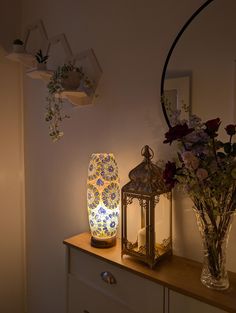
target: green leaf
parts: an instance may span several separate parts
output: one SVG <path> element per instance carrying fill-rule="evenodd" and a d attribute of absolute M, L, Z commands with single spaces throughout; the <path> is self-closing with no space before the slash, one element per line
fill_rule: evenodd
<path fill-rule="evenodd" d="M 224 149 L 225 153 L 229 154 L 231 151 L 231 145 L 229 142 L 224 144 Z"/>
<path fill-rule="evenodd" d="M 236 153 L 236 143 L 233 143 L 232 146 L 233 152 Z"/>
<path fill-rule="evenodd" d="M 225 144 L 221 141 L 217 140 L 216 143 L 216 148 L 219 149 L 223 147 L 224 145 Z"/>
<path fill-rule="evenodd" d="M 222 152 L 218 152 L 217 155 L 218 157 L 223 159 L 224 158 L 226 157 L 226 154 Z"/>

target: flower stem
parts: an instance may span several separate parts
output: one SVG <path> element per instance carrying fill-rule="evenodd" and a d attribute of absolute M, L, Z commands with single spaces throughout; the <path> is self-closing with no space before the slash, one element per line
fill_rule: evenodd
<path fill-rule="evenodd" d="M 215 140 L 216 139 L 212 138 L 212 143 L 214 156 L 218 167 L 220 168 L 220 167 L 217 156 L 216 151 Z"/>

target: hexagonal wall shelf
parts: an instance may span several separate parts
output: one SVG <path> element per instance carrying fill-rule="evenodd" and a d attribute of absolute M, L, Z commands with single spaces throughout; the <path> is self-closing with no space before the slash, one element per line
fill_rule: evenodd
<path fill-rule="evenodd" d="M 31 68 L 35 66 L 35 57 L 28 51 L 27 47 L 31 33 L 37 30 L 38 30 L 40 35 L 42 39 L 43 44 L 46 48 L 48 42 L 48 38 L 42 21 L 40 20 L 32 24 L 27 27 L 25 33 L 23 43 L 24 41 L 23 51 L 21 52 L 12 52 L 6 55 L 7 58 L 13 61 L 19 62 L 23 64 L 24 66 L 29 67 Z"/>
<path fill-rule="evenodd" d="M 87 105 L 92 103 L 95 97 L 95 93 L 97 86 L 102 74 L 102 71 L 94 52 L 92 49 L 88 49 L 77 54 L 73 55 L 71 48 L 64 33 L 54 36 L 49 40 L 43 23 L 40 19 L 27 27 L 24 36 L 24 52 L 20 53 L 13 52 L 5 56 L 10 59 L 21 63 L 29 69 L 25 72 L 30 78 L 42 80 L 47 83 L 49 82 L 53 74 L 53 69 L 48 69 L 42 70 L 37 67 L 37 63 L 34 56 L 36 52 L 29 45 L 29 40 L 33 43 L 32 33 L 37 31 L 41 39 L 41 45 L 40 49 L 43 51 L 43 55 L 50 55 L 50 59 L 52 58 L 50 52 L 55 45 L 60 44 L 60 48 L 65 55 L 64 59 L 66 63 L 70 62 L 76 66 L 82 67 L 84 73 L 93 84 L 93 91 L 80 88 L 76 91 L 66 90 L 59 94 L 62 99 L 66 99 L 74 105 Z"/>

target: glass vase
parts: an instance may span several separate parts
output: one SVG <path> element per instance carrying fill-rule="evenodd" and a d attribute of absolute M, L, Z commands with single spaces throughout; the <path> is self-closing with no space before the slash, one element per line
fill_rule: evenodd
<path fill-rule="evenodd" d="M 228 276 L 226 268 L 226 253 L 228 240 L 231 227 L 234 215 L 234 212 L 230 212 L 215 214 L 208 207 L 208 210 L 199 210 L 195 209 L 196 216 L 198 225 L 202 239 L 203 249 L 204 255 L 203 262 L 203 266 L 201 276 L 201 281 L 206 287 L 217 290 L 224 290 L 229 287 L 229 283 Z"/>

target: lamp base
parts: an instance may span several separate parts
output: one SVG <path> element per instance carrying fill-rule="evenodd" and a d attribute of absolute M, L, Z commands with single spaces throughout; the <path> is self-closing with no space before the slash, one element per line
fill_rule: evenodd
<path fill-rule="evenodd" d="M 91 238 L 91 246 L 98 248 L 111 248 L 109 247 L 115 246 L 116 242 L 116 237 L 114 237 L 106 239 L 99 239 L 92 237 Z"/>

